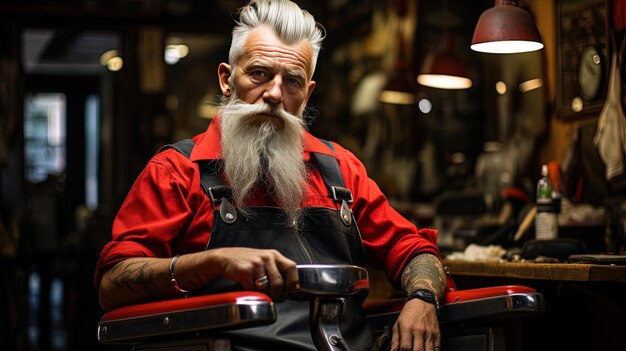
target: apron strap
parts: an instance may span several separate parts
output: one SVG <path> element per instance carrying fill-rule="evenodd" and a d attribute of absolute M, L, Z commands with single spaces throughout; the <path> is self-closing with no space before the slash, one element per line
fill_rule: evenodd
<path fill-rule="evenodd" d="M 161 147 L 157 152 L 158 153 L 167 149 L 172 148 L 187 158 L 190 158 L 190 156 L 194 146 L 195 146 L 195 142 L 191 139 L 184 139 L 172 144 L 167 144 Z"/>
<path fill-rule="evenodd" d="M 219 206 L 223 198 L 230 196 L 230 188 L 226 186 L 222 179 L 218 176 L 219 164 L 219 160 L 208 160 L 206 161 L 198 161 L 201 179 L 201 185 L 206 194 L 210 197 L 212 202 L 215 206 Z M 191 139 L 184 139 L 175 143 L 162 146 L 158 152 L 171 148 L 188 158 L 190 158 L 191 153 L 196 143 Z"/>
<path fill-rule="evenodd" d="M 218 174 L 219 166 L 219 160 L 209 160 L 207 161 L 201 161 L 197 162 L 200 169 L 201 185 L 206 194 L 210 197 L 214 205 L 219 205 L 223 198 L 229 197 L 231 193 L 230 187 L 227 186 Z"/>
<path fill-rule="evenodd" d="M 338 202 L 345 201 L 349 203 L 353 203 L 352 191 L 346 187 L 337 159 L 332 156 L 313 152 L 311 153 L 317 164 L 325 183 L 329 189 L 331 198 Z M 331 143 L 325 140 L 319 139 L 323 142 L 333 151 L 335 151 Z"/>

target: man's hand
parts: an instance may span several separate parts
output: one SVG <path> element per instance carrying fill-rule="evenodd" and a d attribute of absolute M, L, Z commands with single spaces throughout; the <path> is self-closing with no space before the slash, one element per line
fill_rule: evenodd
<path fill-rule="evenodd" d="M 295 262 L 285 257 L 279 252 L 275 250 L 261 250 L 257 249 L 233 247 L 234 248 L 223 248 L 212 250 L 212 254 L 219 256 L 217 261 L 220 265 L 221 275 L 230 280 L 237 282 L 242 286 L 244 290 L 254 290 L 267 293 L 274 301 L 279 301 L 284 300 L 286 292 L 296 288 L 298 281 L 298 275 Z M 269 283 L 260 287 L 255 286 L 255 280 L 267 276 Z"/>
<path fill-rule="evenodd" d="M 440 333 L 436 308 L 433 304 L 414 298 L 406 302 L 393 328 L 391 347 L 392 351 L 402 350 L 439 351 L 440 345 Z M 438 301 L 443 296 L 446 285 L 446 273 L 438 256 L 426 253 L 415 256 L 404 269 L 402 275 L 402 286 L 407 295 L 419 289 L 426 289 L 432 291 Z"/>
<path fill-rule="evenodd" d="M 391 351 L 404 350 L 415 350 L 438 351 L 440 347 L 440 333 L 435 306 L 427 302 L 417 299 L 411 299 L 404 306 L 392 330 L 391 347 Z"/>

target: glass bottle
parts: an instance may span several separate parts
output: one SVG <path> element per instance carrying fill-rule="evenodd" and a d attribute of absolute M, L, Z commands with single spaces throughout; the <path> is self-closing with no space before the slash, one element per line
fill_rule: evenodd
<path fill-rule="evenodd" d="M 558 217 L 555 208 L 553 198 L 553 189 L 548 172 L 548 165 L 542 165 L 541 176 L 537 183 L 536 198 L 537 213 L 535 219 L 535 237 L 539 240 L 548 240 L 557 238 L 558 228 Z"/>

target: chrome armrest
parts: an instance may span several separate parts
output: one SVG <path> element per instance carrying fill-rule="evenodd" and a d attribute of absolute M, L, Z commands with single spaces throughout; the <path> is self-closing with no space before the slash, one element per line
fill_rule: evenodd
<path fill-rule="evenodd" d="M 517 318 L 544 311 L 546 306 L 542 295 L 533 289 L 523 286 L 510 285 L 473 289 L 450 291 L 443 297 L 441 312 L 439 316 L 439 323 L 443 326 L 460 322 L 485 322 L 502 319 Z M 383 332 L 385 326 L 392 327 L 404 304 L 404 298 L 373 302 L 367 302 L 364 306 L 371 329 L 375 333 Z"/>
<path fill-rule="evenodd" d="M 446 303 L 440 314 L 439 320 L 441 324 L 461 322 L 472 320 L 480 320 L 484 321 L 513 318 L 517 318 L 543 311 L 545 310 L 545 304 L 542 294 L 535 292 L 519 292 L 490 297 L 483 298 L 455 303 Z"/>
<path fill-rule="evenodd" d="M 153 302 L 127 306 L 115 309 L 105 314 L 98 325 L 97 337 L 99 342 L 105 344 L 126 344 L 142 342 L 152 337 L 189 332 L 223 330 L 234 329 L 272 323 L 277 319 L 274 305 L 270 298 L 264 294 L 253 292 L 230 292 L 218 294 L 197 296 L 172 300 Z"/>

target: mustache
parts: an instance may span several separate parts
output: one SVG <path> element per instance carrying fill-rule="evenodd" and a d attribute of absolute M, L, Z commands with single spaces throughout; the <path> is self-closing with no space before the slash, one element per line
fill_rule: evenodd
<path fill-rule="evenodd" d="M 303 127 L 307 126 L 302 118 L 290 113 L 280 106 L 278 105 L 273 105 L 266 103 L 260 103 L 250 104 L 238 99 L 233 99 L 223 106 L 222 112 L 230 115 L 237 116 L 244 121 L 249 121 L 258 115 L 262 114 L 269 115 L 279 118 L 290 124 L 297 124 Z"/>

